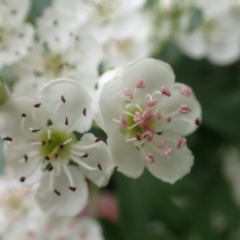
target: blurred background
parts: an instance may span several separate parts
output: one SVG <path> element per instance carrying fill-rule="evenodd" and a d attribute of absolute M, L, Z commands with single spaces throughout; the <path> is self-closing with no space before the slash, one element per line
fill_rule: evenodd
<path fill-rule="evenodd" d="M 231 6 L 227 6 L 222 0 L 197 1 L 163 0 L 148 0 L 142 8 L 151 19 L 149 25 L 151 33 L 138 48 L 138 52 L 142 52 L 145 45 L 152 46 L 142 55 L 137 55 L 136 58 L 151 56 L 169 63 L 174 70 L 177 82 L 187 83 L 193 89 L 203 109 L 203 121 L 198 131 L 188 137 L 188 144 L 195 157 L 195 162 L 191 173 L 173 185 L 161 181 L 155 178 L 146 170 L 138 180 L 129 179 L 116 171 L 112 177 L 110 183 L 105 189 L 101 190 L 104 196 L 99 218 L 106 240 L 240 240 L 240 63 L 239 59 L 240 53 L 240 1 L 228 0 Z M 51 0 L 32 0 L 32 4 L 26 21 L 36 26 L 36 21 L 46 8 L 52 5 Z M 99 74 L 112 67 L 123 67 L 126 63 L 121 59 L 117 62 L 118 52 L 105 50 L 110 57 L 99 66 Z M 11 66 L 3 66 L 0 73 L 11 85 L 15 80 Z M 94 127 L 92 131 L 99 137 L 103 137 L 104 133 Z M 220 21 L 221 30 L 217 31 L 214 22 Z M 134 55 L 126 56 L 126 62 L 133 61 Z M 1 168 L 3 174 L 4 162 L 3 157 L 1 154 Z M 107 50 L 110 43 L 104 43 Z"/>

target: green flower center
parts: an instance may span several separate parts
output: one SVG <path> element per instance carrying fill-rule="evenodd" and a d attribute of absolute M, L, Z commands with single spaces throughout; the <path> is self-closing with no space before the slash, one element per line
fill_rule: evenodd
<path fill-rule="evenodd" d="M 75 136 L 73 135 L 75 134 L 67 134 L 63 132 L 54 130 L 51 129 L 51 134 L 48 133 L 50 132 L 44 132 L 41 136 L 41 142 L 43 143 L 41 147 L 41 153 L 45 159 L 46 157 L 48 161 L 49 160 L 54 160 L 58 158 L 59 158 L 63 159 L 68 157 L 69 156 L 72 144 L 77 141 Z"/>

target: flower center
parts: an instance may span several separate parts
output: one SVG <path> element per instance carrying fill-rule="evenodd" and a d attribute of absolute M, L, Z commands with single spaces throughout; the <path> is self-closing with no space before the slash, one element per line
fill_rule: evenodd
<path fill-rule="evenodd" d="M 49 54 L 45 59 L 44 63 L 44 67 L 45 67 L 47 73 L 52 77 L 58 77 L 62 76 L 65 70 L 70 70 L 74 67 L 73 66 L 66 62 L 64 62 L 63 56 L 62 56 L 59 54 Z"/>
<path fill-rule="evenodd" d="M 127 53 L 129 53 L 132 48 L 133 44 L 134 43 L 130 40 L 132 39 L 124 39 L 126 40 L 121 40 L 115 41 L 115 44 L 117 48 L 120 52 Z"/>
<path fill-rule="evenodd" d="M 46 160 L 54 160 L 58 158 L 62 159 L 66 159 L 70 154 L 71 147 L 72 143 L 77 141 L 75 136 L 73 135 L 75 134 L 67 134 L 63 132 L 55 130 L 49 129 L 41 135 L 40 140 L 42 143 L 40 150 L 41 153 Z"/>
<path fill-rule="evenodd" d="M 113 14 L 114 16 L 115 9 L 114 2 L 112 1 L 106 0 L 102 0 L 101 3 L 97 3 L 96 7 L 95 8 L 95 13 L 94 15 L 97 20 L 102 22 L 103 23 L 107 23 L 111 21 Z"/>

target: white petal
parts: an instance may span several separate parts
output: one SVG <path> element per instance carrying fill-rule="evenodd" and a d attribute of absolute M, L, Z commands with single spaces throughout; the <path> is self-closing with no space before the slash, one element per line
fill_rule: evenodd
<path fill-rule="evenodd" d="M 175 76 L 171 67 L 171 66 L 166 63 L 159 60 L 151 59 L 147 58 L 135 62 L 131 64 L 122 72 L 121 77 L 122 91 L 125 87 L 129 87 L 132 92 L 134 88 L 137 80 L 141 79 L 145 80 L 146 84 L 146 87 L 140 91 L 139 92 L 139 97 L 142 97 L 157 90 L 161 91 L 160 90 L 162 86 L 169 87 L 173 84 L 175 80 Z"/>
<path fill-rule="evenodd" d="M 75 192 L 74 192 L 69 189 L 69 185 L 68 178 L 63 170 L 60 175 L 54 177 L 54 189 L 58 191 L 61 195 L 60 196 L 50 190 L 49 185 L 49 178 L 50 173 L 46 173 L 42 179 L 38 191 L 37 189 L 36 199 L 38 203 L 43 211 L 49 214 L 54 214 L 60 216 L 72 216 L 76 215 L 86 206 L 88 197 L 88 190 L 86 182 L 81 173 L 77 167 L 69 166 L 69 170 L 72 176 L 77 188 Z"/>
<path fill-rule="evenodd" d="M 15 141 L 23 142 L 25 140 L 33 139 L 34 137 L 39 135 L 42 132 L 32 133 L 28 128 L 37 129 L 44 129 L 47 123 L 48 117 L 46 112 L 43 106 L 39 108 L 34 108 L 35 104 L 39 103 L 39 100 L 37 99 L 25 97 L 16 97 L 9 100 L 3 105 L 1 106 L 0 111 L 0 136 L 3 138 L 7 137 L 11 137 Z M 22 114 L 26 114 L 24 126 L 24 133 L 21 128 L 21 123 L 23 119 Z"/>
<path fill-rule="evenodd" d="M 92 167 L 97 167 L 99 163 L 102 169 L 102 170 L 98 169 L 94 171 L 91 171 L 81 167 L 81 170 L 84 175 L 93 182 L 99 187 L 102 187 L 106 185 L 109 181 L 114 169 L 114 164 L 111 159 L 110 156 L 107 145 L 102 141 L 97 142 L 97 146 L 87 150 L 85 151 L 89 154 L 87 158 L 82 159 L 85 163 L 86 164 Z M 79 142 L 80 145 L 90 145 L 95 143 L 96 137 L 94 137 L 94 135 L 89 133 L 84 135 Z"/>
<path fill-rule="evenodd" d="M 116 123 L 113 122 L 113 119 L 118 119 L 120 114 L 123 110 L 122 105 L 122 98 L 121 83 L 121 79 L 119 78 L 115 78 L 110 81 L 107 82 L 100 91 L 99 106 L 104 124 L 105 125 L 100 127 L 103 127 L 104 131 L 108 131 L 108 129 L 110 129 L 112 125 L 116 127 Z M 100 124 L 102 125 L 100 119 Z"/>
<path fill-rule="evenodd" d="M 81 132 L 84 132 L 90 129 L 92 121 L 91 106 L 91 101 L 90 97 L 86 91 L 75 81 L 68 79 L 56 79 L 45 85 L 42 90 L 40 98 L 46 108 L 51 115 L 51 119 L 56 127 L 63 130 L 77 130 Z M 66 118 L 68 118 L 68 125 L 65 124 Z M 84 116 L 84 109 L 86 109 L 86 116 Z M 66 99 L 63 102 L 62 98 Z"/>
<path fill-rule="evenodd" d="M 144 168 L 144 164 L 142 160 L 142 157 L 136 147 L 132 144 L 125 141 L 124 137 L 125 136 L 118 132 L 113 132 L 109 137 L 107 142 L 108 142 L 112 158 L 115 163 L 117 167 L 117 170 L 127 176 L 133 178 L 138 178 L 143 172 Z"/>
<path fill-rule="evenodd" d="M 98 222 L 93 219 L 89 218 L 81 218 L 81 219 L 77 221 L 75 220 L 73 223 L 73 227 L 72 231 L 76 233 L 76 232 L 81 233 L 81 232 L 85 235 L 84 240 L 102 240 L 104 239 L 102 233 L 101 227 Z"/>
<path fill-rule="evenodd" d="M 181 148 L 182 149 L 177 148 L 177 137 L 173 138 L 175 137 L 165 135 L 155 137 L 157 143 L 162 139 L 164 139 L 166 143 L 163 149 L 153 145 L 153 143 L 150 143 L 144 146 L 144 150 L 148 153 L 152 153 L 155 158 L 156 163 L 146 163 L 149 170 L 154 176 L 164 181 L 172 184 L 190 172 L 191 168 L 193 164 L 193 160 L 194 158 L 190 150 L 185 146 Z M 168 148 L 172 148 L 173 152 L 170 156 L 164 156 L 162 151 Z"/>
<path fill-rule="evenodd" d="M 13 171 L 14 176 L 18 182 L 22 177 L 26 177 L 26 179 L 23 183 L 24 185 L 29 186 L 30 186 L 39 181 L 42 175 L 41 165 L 39 165 L 39 161 L 41 160 L 39 155 L 34 152 L 34 148 L 33 147 L 32 149 L 30 145 L 23 144 L 19 144 L 13 142 L 13 143 L 9 144 L 5 143 L 4 146 L 4 155 L 8 165 Z M 28 156 L 27 162 L 20 162 L 20 160 L 25 160 L 24 155 Z M 27 176 L 31 173 L 33 173 L 29 176 Z"/>
<path fill-rule="evenodd" d="M 172 120 L 170 121 L 172 122 L 167 123 L 166 128 L 164 126 L 163 131 L 166 132 L 172 132 L 172 133 L 180 136 L 184 136 L 188 135 L 194 131 L 199 127 L 199 126 L 198 122 L 196 125 L 196 119 L 200 124 L 202 115 L 201 107 L 193 92 L 189 97 L 188 95 L 188 97 L 180 93 L 180 88 L 185 87 L 189 88 L 189 87 L 183 84 L 177 83 L 175 83 L 173 88 L 171 97 L 170 97 L 166 99 L 159 104 L 161 104 L 160 111 L 163 109 L 162 114 L 166 117 L 170 116 Z M 191 110 L 190 112 L 186 114 L 182 114 L 178 112 L 180 105 L 187 105 Z M 175 113 L 172 118 L 171 116 L 171 112 L 172 113 L 175 112 Z"/>
<path fill-rule="evenodd" d="M 206 44 L 203 36 L 201 31 L 197 30 L 189 34 L 183 34 L 179 35 L 177 42 L 178 45 L 181 51 L 190 57 L 194 59 L 200 59 L 204 57 L 206 53 Z"/>

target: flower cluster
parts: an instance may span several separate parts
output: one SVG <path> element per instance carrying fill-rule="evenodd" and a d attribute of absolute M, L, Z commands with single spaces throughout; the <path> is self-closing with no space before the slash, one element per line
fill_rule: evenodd
<path fill-rule="evenodd" d="M 45 8 L 42 14 L 36 18 L 35 28 L 25 21 L 31 1 L 21 0 L 21 8 L 17 7 L 15 2 L 10 0 L 0 0 L 0 71 L 3 65 L 12 71 L 13 80 L 9 91 L 6 83 L 0 78 L 0 136 L 4 141 L 4 155 L 7 165 L 13 172 L 13 176 L 23 188 L 33 189 L 38 208 L 49 215 L 48 219 L 41 214 L 31 214 L 14 227 L 14 231 L 7 231 L 2 239 L 16 239 L 16 236 L 31 239 L 102 239 L 99 227 L 93 220 L 85 219 L 81 220 L 60 218 L 76 216 L 86 207 L 89 197 L 89 189 L 94 185 L 100 188 L 107 185 L 115 168 L 128 177 L 137 178 L 143 173 L 145 167 L 157 178 L 172 184 L 190 172 L 194 158 L 187 146 L 186 136 L 195 131 L 201 123 L 201 108 L 191 88 L 184 84 L 176 83 L 173 69 L 167 63 L 151 58 L 157 46 L 156 42 L 166 41 L 173 37 L 173 32 L 185 31 L 185 26 L 179 27 L 178 31 L 172 25 L 170 31 L 166 31 L 163 39 L 156 30 L 156 23 L 163 18 L 171 25 L 167 14 L 162 14 L 164 10 L 170 12 L 177 7 L 177 18 L 182 18 L 183 6 L 169 6 L 167 1 L 161 1 L 156 9 L 158 13 L 153 16 L 146 0 L 94 0 L 88 1 L 70 0 L 53 0 L 51 6 Z M 15 193 L 9 198 L 11 211 L 25 211 L 26 201 L 22 202 L 22 196 L 15 197 Z M 195 5 L 184 3 L 190 15 Z M 10 222 L 19 217 L 14 213 L 10 218 Z M 180 44 L 180 38 L 174 38 Z M 99 137 L 95 130 L 100 131 Z M 34 216 L 39 220 L 33 221 Z"/>

